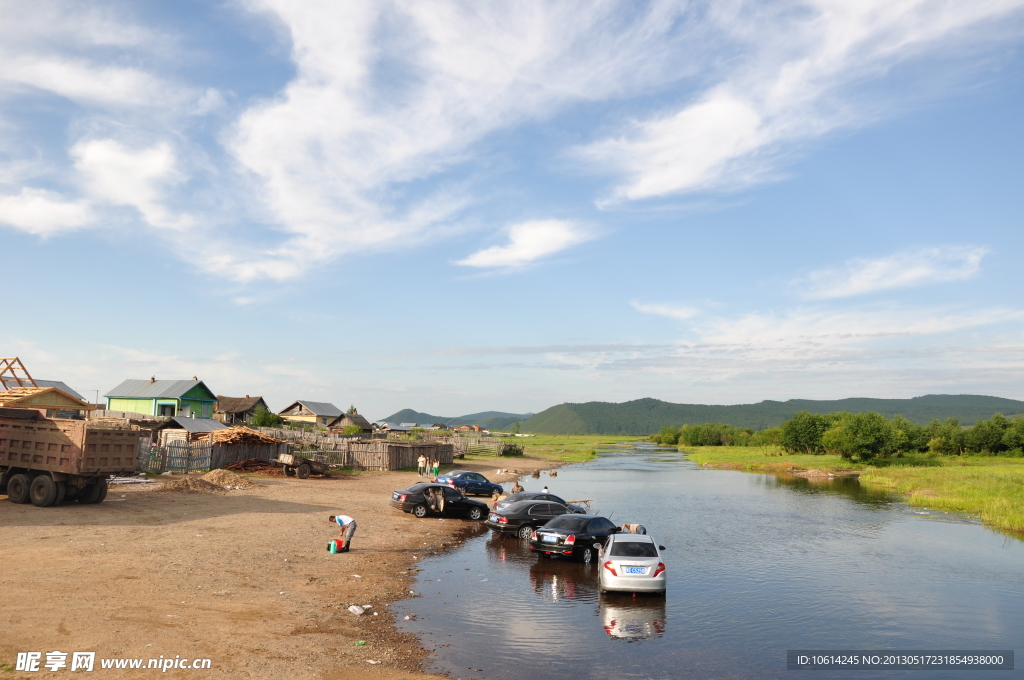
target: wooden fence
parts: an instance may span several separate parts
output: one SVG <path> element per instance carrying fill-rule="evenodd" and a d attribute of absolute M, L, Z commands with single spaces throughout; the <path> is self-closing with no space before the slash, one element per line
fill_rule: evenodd
<path fill-rule="evenodd" d="M 231 462 L 253 458 L 264 460 L 275 460 L 279 454 L 288 452 L 288 444 L 274 445 L 217 444 L 211 445 L 209 441 L 188 441 L 183 439 L 166 442 L 163 446 L 154 446 L 150 437 L 143 437 L 140 441 L 137 470 L 158 473 L 170 471 L 195 472 L 219 468 Z"/>
<path fill-rule="evenodd" d="M 390 471 L 416 467 L 418 458 L 421 454 L 432 460 L 437 457 L 441 464 L 450 465 L 454 459 L 454 448 L 448 444 L 400 442 L 392 440 L 357 440 L 349 442 L 343 449 L 298 452 L 298 454 L 327 464 L 362 470 Z"/>

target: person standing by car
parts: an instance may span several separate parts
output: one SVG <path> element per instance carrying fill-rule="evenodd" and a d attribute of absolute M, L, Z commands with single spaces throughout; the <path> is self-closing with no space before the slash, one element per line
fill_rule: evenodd
<path fill-rule="evenodd" d="M 518 480 L 516 480 L 511 490 L 512 494 L 520 493 L 524 492 L 524 487 L 522 487 Z"/>
<path fill-rule="evenodd" d="M 421 453 L 417 460 L 418 466 L 418 476 L 421 477 L 427 472 L 427 465 L 428 461 L 425 455 Z"/>
<path fill-rule="evenodd" d="M 333 523 L 337 523 L 339 527 L 339 536 L 342 540 L 342 548 L 337 552 L 348 552 L 350 548 L 350 544 L 357 527 L 357 523 L 353 518 L 346 515 L 336 515 L 334 516 L 329 516 L 329 521 Z"/>
<path fill-rule="evenodd" d="M 545 485 L 542 490 L 541 493 L 549 493 L 549 490 L 547 485 Z"/>
<path fill-rule="evenodd" d="M 440 460 L 435 457 L 433 461 L 433 476 L 435 481 L 439 473 L 440 465 Z"/>

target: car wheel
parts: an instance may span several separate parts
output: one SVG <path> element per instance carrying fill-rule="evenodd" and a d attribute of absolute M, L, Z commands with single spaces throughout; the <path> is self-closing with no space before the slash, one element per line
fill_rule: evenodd
<path fill-rule="evenodd" d="M 522 525 L 518 531 L 518 537 L 521 539 L 530 539 L 531 535 L 532 535 L 533 527 L 529 525 Z"/>
<path fill-rule="evenodd" d="M 423 518 L 427 516 L 428 510 L 426 506 L 421 503 L 413 508 L 412 513 L 415 517 L 419 518 Z"/>
<path fill-rule="evenodd" d="M 589 564 L 593 562 L 594 552 L 592 548 L 584 548 L 581 554 L 581 561 L 584 563 Z"/>
<path fill-rule="evenodd" d="M 474 507 L 470 509 L 468 514 L 468 518 L 475 521 L 482 519 L 484 513 L 480 507 Z"/>
<path fill-rule="evenodd" d="M 7 492 L 11 502 L 19 504 L 25 504 L 30 502 L 29 488 L 31 481 L 28 475 L 22 474 L 13 475 L 8 481 L 7 486 Z"/>

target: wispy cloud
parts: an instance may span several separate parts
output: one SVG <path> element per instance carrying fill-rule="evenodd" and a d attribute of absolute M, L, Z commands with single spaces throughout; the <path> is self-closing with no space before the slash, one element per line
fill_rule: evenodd
<path fill-rule="evenodd" d="M 18 194 L 0 197 L 0 221 L 28 233 L 45 237 L 59 233 L 79 229 L 93 222 L 94 215 L 86 200 L 68 201 L 57 193 L 39 189 L 23 188 Z"/>
<path fill-rule="evenodd" d="M 775 176 L 781 156 L 794 146 L 838 129 L 855 127 L 885 114 L 884 98 L 865 92 L 864 83 L 880 79 L 899 63 L 933 53 L 941 46 L 981 45 L 992 35 L 1020 34 L 1022 3 L 1018 0 L 954 3 L 937 0 L 907 0 L 899 3 L 882 0 L 799 0 L 762 4 L 756 2 L 721 5 L 708 12 L 706 28 L 720 37 L 723 53 L 731 52 L 734 58 L 707 64 L 713 75 L 711 84 L 675 110 L 637 119 L 619 134 L 578 148 L 579 157 L 617 169 L 622 178 L 609 200 L 637 200 L 714 188 L 734 188 Z"/>
<path fill-rule="evenodd" d="M 802 289 L 805 298 L 817 300 L 849 297 L 898 288 L 969 279 L 978 273 L 982 258 L 991 251 L 983 247 L 963 246 L 946 246 L 906 251 L 875 259 L 858 258 L 850 260 L 840 267 L 813 271 L 806 276 L 793 281 L 794 285 Z"/>
<path fill-rule="evenodd" d="M 689 306 L 663 303 L 643 303 L 636 301 L 631 301 L 631 306 L 639 312 L 667 317 L 679 320 L 684 320 L 689 319 L 701 312 L 698 308 Z"/>
<path fill-rule="evenodd" d="M 509 241 L 506 245 L 495 246 L 481 250 L 456 263 L 461 265 L 482 268 L 517 267 L 529 264 L 583 242 L 592 237 L 587 232 L 572 222 L 561 220 L 534 220 L 513 225 L 507 229 Z"/>

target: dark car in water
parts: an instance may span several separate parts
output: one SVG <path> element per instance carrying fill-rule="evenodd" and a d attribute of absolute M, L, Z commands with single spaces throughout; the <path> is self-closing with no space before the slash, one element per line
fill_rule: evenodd
<path fill-rule="evenodd" d="M 597 556 L 596 544 L 603 546 L 608 537 L 620 530 L 608 518 L 590 515 L 566 514 L 554 518 L 546 524 L 533 532 L 529 543 L 531 551 L 546 557 L 562 556 L 571 557 L 587 563 L 595 561 Z"/>
<path fill-rule="evenodd" d="M 489 514 L 485 524 L 491 529 L 500 533 L 510 533 L 515 534 L 524 539 L 530 538 L 535 528 L 546 524 L 555 517 L 566 514 L 568 510 L 565 505 L 547 501 L 526 500 L 515 502 L 500 509 L 492 510 Z"/>
<path fill-rule="evenodd" d="M 430 483 L 418 483 L 406 489 L 393 491 L 389 505 L 420 518 L 433 515 L 465 517 L 471 520 L 480 520 L 486 517 L 489 509 L 487 503 L 468 498 L 460 491 L 444 484 Z"/>
<path fill-rule="evenodd" d="M 586 510 L 583 506 L 570 503 L 553 494 L 540 492 L 519 492 L 521 493 L 512 494 L 494 503 L 494 510 L 500 510 L 516 502 L 532 500 L 543 501 L 547 501 L 559 504 L 568 508 L 569 512 L 580 514 L 585 514 Z"/>
<path fill-rule="evenodd" d="M 492 483 L 479 473 L 462 470 L 454 470 L 437 477 L 437 482 L 460 490 L 467 495 L 493 496 L 502 494 L 504 490 L 500 484 Z"/>

